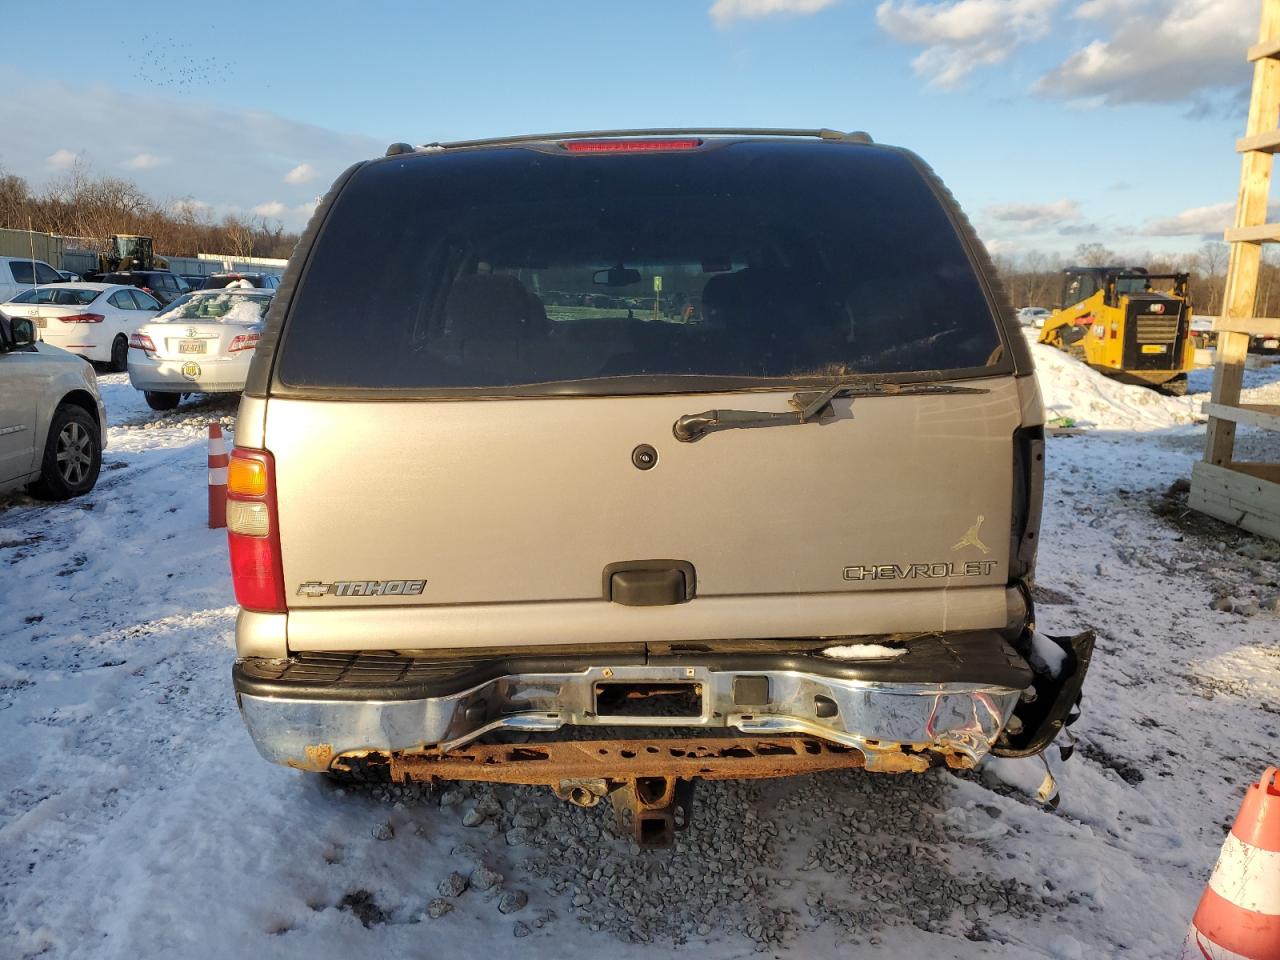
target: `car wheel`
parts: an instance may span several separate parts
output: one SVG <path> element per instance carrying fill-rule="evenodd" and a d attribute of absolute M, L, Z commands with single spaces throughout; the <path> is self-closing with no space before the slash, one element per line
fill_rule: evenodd
<path fill-rule="evenodd" d="M 99 427 L 92 415 L 80 407 L 63 403 L 54 412 L 41 464 L 41 476 L 28 488 L 31 494 L 40 499 L 60 501 L 83 495 L 93 489 L 101 467 L 102 447 Z"/>
<path fill-rule="evenodd" d="M 178 405 L 182 395 L 177 393 L 150 391 L 144 391 L 144 398 L 151 409 L 159 411 L 167 411 L 175 409 Z"/>
<path fill-rule="evenodd" d="M 128 340 L 122 335 L 118 335 L 112 343 L 109 366 L 110 372 L 123 372 L 127 370 L 128 347 Z"/>

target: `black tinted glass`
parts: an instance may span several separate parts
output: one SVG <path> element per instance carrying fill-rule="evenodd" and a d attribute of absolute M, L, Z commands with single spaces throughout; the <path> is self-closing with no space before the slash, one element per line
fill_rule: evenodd
<path fill-rule="evenodd" d="M 653 378 L 654 390 L 683 389 L 669 378 L 796 379 L 978 368 L 994 363 L 1001 343 L 987 300 L 959 238 L 938 198 L 907 156 L 892 150 L 817 143 L 758 142 L 643 155 L 565 156 L 553 150 L 509 149 L 381 161 L 359 170 L 336 201 L 298 287 L 280 350 L 279 376 L 286 384 L 315 387 L 415 389 L 518 386 L 623 377 Z"/>

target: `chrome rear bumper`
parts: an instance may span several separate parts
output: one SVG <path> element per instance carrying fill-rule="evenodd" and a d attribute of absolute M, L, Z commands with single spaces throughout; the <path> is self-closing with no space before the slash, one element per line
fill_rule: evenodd
<path fill-rule="evenodd" d="M 374 666 L 344 668 L 342 681 L 319 681 L 321 667 L 289 671 L 293 661 L 238 661 L 235 673 L 238 700 L 244 721 L 260 753 L 270 761 L 308 770 L 324 770 L 345 754 L 451 751 L 496 730 L 550 733 L 567 726 L 732 729 L 747 735 L 806 734 L 863 751 L 868 770 L 921 770 L 932 764 L 929 752 L 946 755 L 954 765 L 971 766 L 991 750 L 1031 679 L 1031 670 L 1014 654 L 1002 669 L 990 670 L 996 682 L 954 676 L 936 683 L 900 665 L 853 664 L 807 655 L 783 657 L 702 658 L 702 664 L 679 658 L 627 664 L 590 663 L 553 671 L 537 664 L 489 676 L 458 689 L 431 694 L 442 678 L 407 667 L 390 680 L 385 662 L 372 658 Z M 602 715 L 600 693 L 606 686 L 661 683 L 693 692 L 698 712 L 679 716 Z"/>

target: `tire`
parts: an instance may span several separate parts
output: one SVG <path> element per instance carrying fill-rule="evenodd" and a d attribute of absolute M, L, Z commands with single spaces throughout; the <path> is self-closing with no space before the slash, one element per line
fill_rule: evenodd
<path fill-rule="evenodd" d="M 128 348 L 128 340 L 123 335 L 119 335 L 113 340 L 108 368 L 111 372 L 125 372 L 127 368 Z"/>
<path fill-rule="evenodd" d="M 43 500 L 60 501 L 83 495 L 92 490 L 100 472 L 102 455 L 101 432 L 93 416 L 81 407 L 63 403 L 56 409 L 52 418 L 41 464 L 41 476 L 28 488 L 31 495 Z"/>
<path fill-rule="evenodd" d="M 150 391 L 144 391 L 144 398 L 151 409 L 159 411 L 167 411 L 175 409 L 181 400 L 182 395 L 177 393 Z"/>

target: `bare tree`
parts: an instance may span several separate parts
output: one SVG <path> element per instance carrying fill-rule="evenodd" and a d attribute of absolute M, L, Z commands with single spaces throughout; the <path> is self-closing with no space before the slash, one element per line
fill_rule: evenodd
<path fill-rule="evenodd" d="M 1225 243 L 1218 241 L 1208 241 L 1203 244 L 1192 260 L 1201 276 L 1201 288 L 1198 297 L 1200 311 L 1216 316 L 1221 312 L 1223 290 L 1225 283 L 1225 273 L 1228 257 L 1228 249 Z"/>
<path fill-rule="evenodd" d="M 0 225 L 84 239 L 81 246 L 100 247 L 112 233 L 135 233 L 154 237 L 156 252 L 173 256 L 192 256 L 201 252 L 288 257 L 298 236 L 285 231 L 283 224 L 247 221 L 233 215 L 216 224 L 204 208 L 193 201 L 159 204 L 144 194 L 133 182 L 117 177 L 94 177 L 87 163 L 78 159 L 69 171 L 52 182 L 40 194 L 33 194 L 24 178 L 0 172 Z"/>
<path fill-rule="evenodd" d="M 1076 247 L 1075 254 L 1076 263 L 1081 266 L 1094 267 L 1108 266 L 1117 263 L 1117 254 L 1107 248 L 1102 243 L 1096 243 L 1081 244 Z"/>

